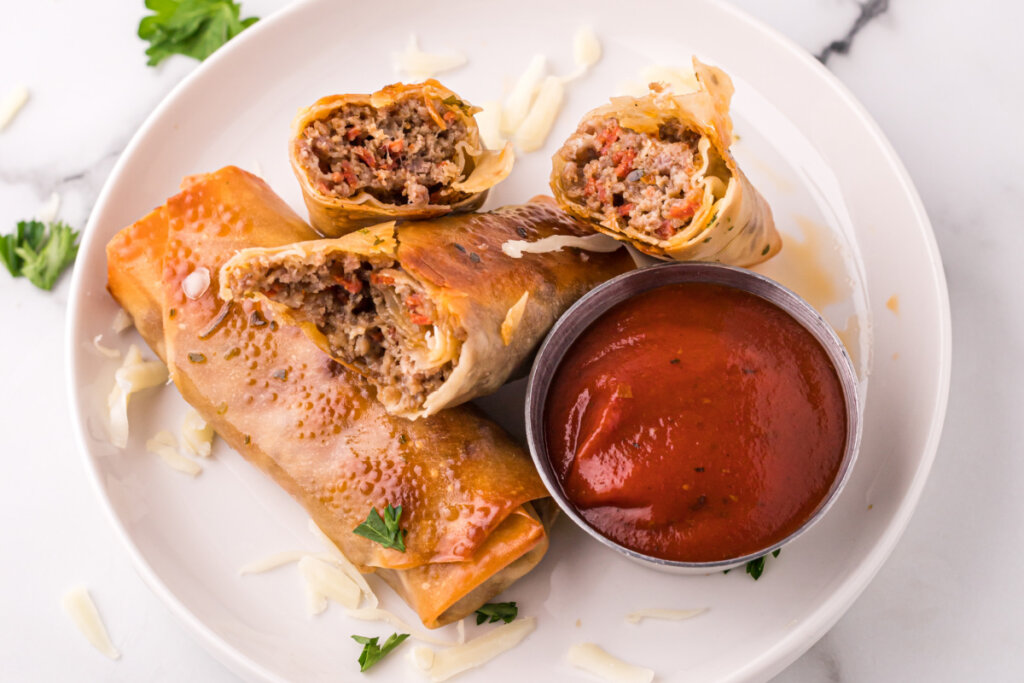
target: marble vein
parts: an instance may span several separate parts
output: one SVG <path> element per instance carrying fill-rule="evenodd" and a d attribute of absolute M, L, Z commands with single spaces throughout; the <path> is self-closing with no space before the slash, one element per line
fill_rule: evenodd
<path fill-rule="evenodd" d="M 889 0 L 866 0 L 868 1 L 859 3 L 860 11 L 854 22 L 842 38 L 832 41 L 815 56 L 822 64 L 827 64 L 829 58 L 834 54 L 848 54 L 852 46 L 855 36 L 869 23 L 874 19 L 883 14 L 889 9 Z"/>

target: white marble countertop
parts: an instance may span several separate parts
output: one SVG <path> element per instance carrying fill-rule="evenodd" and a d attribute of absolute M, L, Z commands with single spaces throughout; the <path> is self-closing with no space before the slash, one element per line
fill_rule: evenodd
<path fill-rule="evenodd" d="M 1022 5 L 988 0 L 967 4 L 945 0 L 798 0 L 772 4 L 743 0 L 737 3 L 822 58 L 876 118 L 913 177 L 934 225 L 949 284 L 955 338 L 951 401 L 938 458 L 918 510 L 894 554 L 856 604 L 820 642 L 779 677 L 778 681 L 1024 680 L 1024 659 L 1020 647 L 1024 585 L 1014 569 L 1024 564 L 1024 504 L 1015 484 L 1023 481 L 1024 319 L 1019 316 L 1019 258 L 1024 251 L 1024 233 L 1017 225 L 1024 202 L 1024 143 L 1016 116 L 1024 107 L 1024 46 L 1018 34 L 1024 20 Z M 0 671 L 4 680 L 229 681 L 235 678 L 196 644 L 137 576 L 88 483 L 73 441 L 64 388 L 64 338 L 68 277 L 49 296 L 0 272 L 0 311 L 5 321 L 2 337 L 0 443 L 5 465 L 0 490 L 5 527 L 0 575 Z M 53 191 L 61 194 L 61 218 L 81 227 L 113 163 L 145 116 L 196 63 L 176 57 L 157 69 L 145 67 L 144 44 L 134 36 L 143 2 L 40 0 L 6 7 L 0 31 L 0 96 L 20 82 L 30 86 L 32 98 L 17 120 L 0 135 L 0 233 L 12 229 L 16 220 L 32 215 Z M 58 600 L 69 586 L 86 583 L 101 603 L 125 657 L 114 664 L 91 650 L 62 614 Z M 245 0 L 245 13 L 267 16 L 285 0 Z"/>

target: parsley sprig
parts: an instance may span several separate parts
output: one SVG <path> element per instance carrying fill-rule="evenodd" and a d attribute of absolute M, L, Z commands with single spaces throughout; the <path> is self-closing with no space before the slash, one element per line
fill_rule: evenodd
<path fill-rule="evenodd" d="M 390 503 L 385 506 L 383 519 L 375 507 L 372 508 L 366 520 L 354 529 L 354 533 L 369 539 L 380 544 L 386 548 L 393 548 L 402 552 L 406 550 L 404 539 L 407 530 L 399 529 L 399 523 L 402 513 L 402 506 L 392 507 Z"/>
<path fill-rule="evenodd" d="M 755 581 L 759 579 L 764 572 L 767 556 L 767 554 L 747 562 L 745 568 L 746 573 L 750 575 Z M 781 551 L 781 549 L 777 549 L 771 552 L 772 557 L 777 558 Z M 730 570 L 726 570 L 722 573 L 728 574 Z"/>
<path fill-rule="evenodd" d="M 360 666 L 360 671 L 364 672 L 401 644 L 410 635 L 394 633 L 386 639 L 383 645 L 378 645 L 379 637 L 373 637 L 371 638 L 352 634 L 351 638 L 357 642 L 363 645 L 363 649 L 358 659 Z"/>
<path fill-rule="evenodd" d="M 517 602 L 513 601 L 512 602 L 492 603 L 488 603 L 484 605 L 476 611 L 476 624 L 493 623 L 500 621 L 505 623 L 509 623 L 517 618 L 518 612 Z"/>
<path fill-rule="evenodd" d="M 145 7 L 155 13 L 142 18 L 138 28 L 138 37 L 151 43 L 146 52 L 149 66 L 155 66 L 173 54 L 181 54 L 202 61 L 240 32 L 257 21 L 258 17 L 240 18 L 240 4 L 229 0 L 145 0 Z"/>
<path fill-rule="evenodd" d="M 37 287 L 46 290 L 51 290 L 59 276 L 77 257 L 79 233 L 62 222 L 50 223 L 48 226 L 39 221 L 18 221 L 16 230 L 13 234 L 0 236 L 0 259 L 13 277 L 24 276 Z"/>

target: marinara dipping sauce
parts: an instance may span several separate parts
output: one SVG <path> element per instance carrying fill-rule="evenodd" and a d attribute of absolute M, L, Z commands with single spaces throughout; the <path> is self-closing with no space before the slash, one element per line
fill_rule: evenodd
<path fill-rule="evenodd" d="M 846 437 L 846 409 L 840 380 L 824 349 L 810 332 L 777 306 L 742 290 L 710 283 L 682 283 L 648 290 L 611 308 L 582 333 L 563 358 L 546 397 L 545 434 L 554 472 L 567 498 L 593 528 L 619 544 L 646 555 L 680 562 L 714 562 L 759 552 L 784 539 L 806 522 L 827 494 L 840 468 Z"/>

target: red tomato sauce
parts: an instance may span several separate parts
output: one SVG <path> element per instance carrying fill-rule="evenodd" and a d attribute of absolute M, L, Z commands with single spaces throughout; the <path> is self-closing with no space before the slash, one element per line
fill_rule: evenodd
<path fill-rule="evenodd" d="M 591 325 L 570 348 L 557 372 L 547 398 L 545 430 L 549 454 L 564 493 L 590 525 L 605 536 L 636 551 L 668 560 L 702 562 L 731 559 L 762 550 L 793 533 L 810 517 L 833 483 L 842 460 L 847 426 L 842 387 L 833 365 L 817 340 L 788 314 L 760 297 L 729 287 L 702 282 L 662 286 L 616 305 Z"/>

